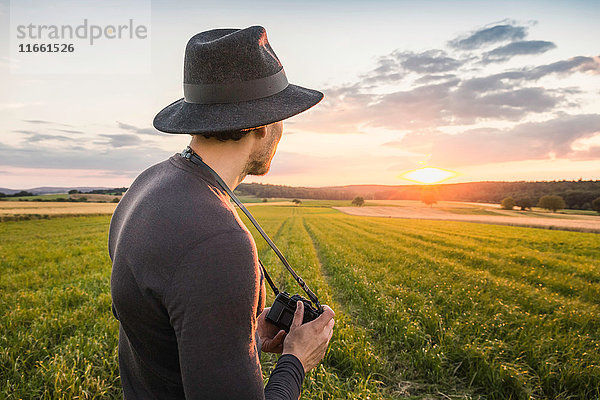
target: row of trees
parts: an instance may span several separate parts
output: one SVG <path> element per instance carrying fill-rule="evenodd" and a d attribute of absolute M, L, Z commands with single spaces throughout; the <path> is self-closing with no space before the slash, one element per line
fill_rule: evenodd
<path fill-rule="evenodd" d="M 46 201 L 69 202 L 83 202 L 87 201 L 87 197 L 71 198 L 48 198 L 40 197 L 34 193 L 26 191 L 20 191 L 13 194 L 7 194 L 0 192 L 0 199 L 4 199 L 20 197 L 34 197 L 31 201 Z M 105 194 L 117 196 L 121 195 L 129 189 L 123 186 L 122 188 L 104 189 L 98 189 L 87 191 L 82 191 L 75 189 L 70 190 L 67 192 L 69 195 L 76 194 Z M 115 197 L 111 202 L 117 203 L 119 202 L 119 198 Z"/>
<path fill-rule="evenodd" d="M 546 195 L 541 197 L 537 203 L 537 207 L 543 208 L 554 212 L 566 208 L 567 205 L 565 201 L 561 196 L 555 195 Z M 522 198 L 514 199 L 510 196 L 505 198 L 501 202 L 501 207 L 507 210 L 511 210 L 515 207 L 518 207 L 522 210 L 531 209 L 535 203 L 531 198 Z M 591 201 L 591 209 L 600 213 L 600 197 L 599 197 Z"/>
<path fill-rule="evenodd" d="M 241 195 L 250 195 L 261 198 L 274 198 L 272 197 L 338 200 L 351 200 L 358 196 L 366 200 L 374 199 L 381 200 L 426 200 L 434 203 L 440 200 L 497 203 L 507 196 L 517 199 L 528 199 L 532 203 L 529 207 L 536 205 L 543 196 L 550 195 L 557 195 L 563 198 L 566 204 L 566 208 L 577 209 L 592 209 L 592 202 L 600 196 L 600 181 L 578 181 L 524 182 L 479 182 L 435 185 L 435 191 L 424 193 L 421 185 L 357 185 L 315 188 L 262 184 L 254 183 L 250 184 L 242 183 L 236 188 L 235 192 Z"/>
<path fill-rule="evenodd" d="M 9 197 L 15 197 L 32 196 L 36 196 L 33 193 L 25 191 L 20 191 L 13 194 L 9 194 L 1 193 L 0 191 L 0 198 Z"/>

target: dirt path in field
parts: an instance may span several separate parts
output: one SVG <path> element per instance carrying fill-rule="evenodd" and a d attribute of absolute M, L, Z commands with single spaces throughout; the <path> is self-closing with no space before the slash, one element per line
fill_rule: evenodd
<path fill-rule="evenodd" d="M 600 216 L 578 215 L 550 214 L 553 217 L 545 217 L 539 214 L 534 214 L 537 216 L 515 216 L 509 212 L 504 215 L 470 215 L 456 214 L 439 209 L 423 207 L 407 207 L 369 206 L 365 207 L 332 207 L 349 215 L 362 216 L 415 219 L 442 220 L 472 222 L 505 225 L 565 230 L 600 233 Z M 501 213 L 501 210 L 493 210 L 497 213 Z"/>

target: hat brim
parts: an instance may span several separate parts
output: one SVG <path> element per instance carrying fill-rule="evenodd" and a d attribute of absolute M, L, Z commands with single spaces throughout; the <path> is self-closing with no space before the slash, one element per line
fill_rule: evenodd
<path fill-rule="evenodd" d="M 154 127 L 163 132 L 177 134 L 215 133 L 247 129 L 265 125 L 286 119 L 302 112 L 317 104 L 324 97 L 322 92 L 290 84 L 284 90 L 271 96 L 253 100 L 236 103 L 198 104 L 185 102 L 183 98 L 167 106 L 156 115 L 153 121 Z"/>

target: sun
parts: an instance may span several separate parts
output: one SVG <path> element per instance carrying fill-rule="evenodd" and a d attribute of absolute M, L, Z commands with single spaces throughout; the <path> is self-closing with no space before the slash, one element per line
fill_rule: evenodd
<path fill-rule="evenodd" d="M 400 175 L 400 178 L 423 184 L 432 184 L 439 183 L 454 177 L 458 175 L 456 172 L 448 170 L 432 167 L 426 167 L 406 172 Z"/>

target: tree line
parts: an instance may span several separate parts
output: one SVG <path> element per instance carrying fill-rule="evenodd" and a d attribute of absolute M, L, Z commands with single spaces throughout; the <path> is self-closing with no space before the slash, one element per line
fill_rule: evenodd
<path fill-rule="evenodd" d="M 121 195 L 129 189 L 125 187 L 119 187 L 121 188 L 103 189 L 96 189 L 88 191 L 82 191 L 75 189 L 69 190 L 67 194 L 101 194 L 116 195 L 114 196 Z M 22 190 L 13 194 L 7 194 L 0 192 L 0 198 L 11 197 L 16 197 L 37 196 L 37 194 L 27 191 Z"/>
<path fill-rule="evenodd" d="M 551 195 L 563 197 L 566 208 L 574 209 L 591 210 L 593 201 L 600 197 L 600 181 L 566 181 L 519 182 L 479 182 L 435 185 L 437 200 L 494 203 L 499 204 L 505 197 L 511 197 L 516 200 L 529 202 L 532 206 L 537 205 L 542 197 Z M 421 200 L 424 186 L 418 185 L 399 185 L 395 186 L 377 185 L 357 185 L 315 188 L 253 183 L 242 183 L 234 190 L 237 194 L 254 196 L 262 198 L 297 198 L 327 200 L 351 200 L 359 196 L 367 200 Z"/>

